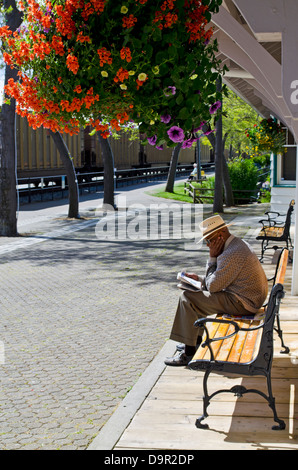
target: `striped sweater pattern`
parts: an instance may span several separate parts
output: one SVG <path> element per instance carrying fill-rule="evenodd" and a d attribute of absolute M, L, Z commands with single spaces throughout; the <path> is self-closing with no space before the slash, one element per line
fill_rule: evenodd
<path fill-rule="evenodd" d="M 206 275 L 204 280 L 206 289 L 211 292 L 226 291 L 235 294 L 245 308 L 255 314 L 261 307 L 265 301 L 268 293 L 268 282 L 262 266 L 258 258 L 248 243 L 237 237 L 231 235 L 231 239 L 225 248 L 222 254 L 215 259 L 210 259 L 207 263 Z"/>

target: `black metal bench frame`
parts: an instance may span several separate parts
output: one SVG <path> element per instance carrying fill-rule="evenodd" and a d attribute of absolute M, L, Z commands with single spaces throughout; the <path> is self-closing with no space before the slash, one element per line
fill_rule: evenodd
<path fill-rule="evenodd" d="M 228 392 L 234 393 L 237 397 L 241 397 L 247 393 L 255 393 L 261 395 L 268 403 L 273 412 L 274 421 L 279 424 L 272 426 L 272 430 L 281 430 L 285 429 L 285 422 L 278 417 L 275 405 L 275 399 L 272 392 L 271 375 L 271 370 L 274 350 L 273 343 L 273 335 L 275 320 L 278 320 L 278 334 L 281 340 L 282 346 L 287 349 L 281 352 L 288 353 L 289 349 L 284 345 L 279 320 L 279 309 L 281 300 L 284 296 L 284 289 L 282 284 L 278 283 L 273 286 L 271 290 L 266 310 L 265 318 L 263 322 L 257 326 L 250 328 L 240 328 L 237 321 L 212 318 L 206 318 L 200 319 L 195 322 L 195 326 L 204 328 L 206 335 L 206 340 L 201 345 L 201 347 L 208 347 L 211 356 L 210 360 L 202 359 L 189 361 L 188 368 L 195 370 L 205 371 L 203 382 L 204 397 L 203 398 L 203 415 L 196 420 L 196 427 L 205 429 L 209 426 L 201 422 L 208 417 L 207 409 L 211 399 L 219 393 Z M 211 344 L 215 341 L 220 341 L 231 337 L 235 335 L 240 331 L 250 331 L 263 329 L 257 356 L 251 363 L 240 363 L 215 360 Z M 219 373 L 231 373 L 240 376 L 265 376 L 267 380 L 268 395 L 259 390 L 253 389 L 248 389 L 241 385 L 234 386 L 230 389 L 226 389 L 218 390 L 209 396 L 207 384 L 209 376 L 212 372 Z M 206 324 L 214 322 L 227 323 L 235 328 L 234 332 L 226 336 L 219 338 L 210 338 Z"/>
<path fill-rule="evenodd" d="M 260 261 L 263 261 L 264 254 L 267 249 L 272 249 L 276 250 L 283 247 L 277 245 L 280 242 L 285 242 L 288 249 L 289 249 L 289 243 L 291 248 L 293 248 L 292 242 L 290 234 L 291 219 L 292 213 L 294 209 L 295 201 L 291 200 L 286 216 L 285 220 L 281 222 L 276 219 L 282 216 L 279 212 L 269 211 L 265 212 L 267 219 L 263 219 L 259 221 L 263 226 L 260 233 L 256 238 L 258 240 L 262 240 L 261 249 L 261 256 Z M 281 236 L 270 235 L 270 231 L 274 228 L 282 228 L 283 230 Z M 270 242 L 278 243 L 273 246 L 268 246 Z M 264 235 L 261 233 L 264 232 Z"/>

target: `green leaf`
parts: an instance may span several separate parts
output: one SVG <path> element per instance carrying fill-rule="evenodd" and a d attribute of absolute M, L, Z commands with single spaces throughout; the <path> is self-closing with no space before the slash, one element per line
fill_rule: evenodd
<path fill-rule="evenodd" d="M 180 81 L 180 77 L 178 72 L 175 70 L 171 73 L 171 77 L 174 83 L 176 84 Z"/>
<path fill-rule="evenodd" d="M 162 76 L 168 75 L 169 71 L 169 69 L 167 65 L 168 64 L 162 64 L 159 69 L 159 75 Z"/>
<path fill-rule="evenodd" d="M 190 113 L 187 107 L 183 107 L 179 112 L 178 117 L 178 119 L 182 119 L 184 120 L 188 118 L 190 114 Z"/>
<path fill-rule="evenodd" d="M 146 51 L 146 55 L 148 59 L 152 57 L 153 52 L 153 48 L 150 44 L 146 44 L 145 48 L 143 49 Z"/>
<path fill-rule="evenodd" d="M 175 46 L 171 46 L 168 48 L 168 52 L 169 58 L 176 58 L 177 56 L 177 50 Z"/>
<path fill-rule="evenodd" d="M 167 55 L 165 51 L 158 51 L 156 55 L 155 56 L 155 61 L 157 65 L 159 65 L 166 60 L 167 60 Z"/>
<path fill-rule="evenodd" d="M 155 28 L 155 29 L 153 33 L 153 40 L 156 41 L 161 41 L 162 37 L 162 33 L 160 29 L 159 28 Z"/>
<path fill-rule="evenodd" d="M 210 12 L 208 11 L 206 11 L 204 16 L 205 16 L 208 21 L 209 22 L 210 22 L 212 17 Z"/>
<path fill-rule="evenodd" d="M 177 105 L 181 105 L 183 103 L 184 99 L 184 95 L 181 93 L 179 93 L 176 99 L 176 101 Z"/>
<path fill-rule="evenodd" d="M 191 98 L 188 98 L 185 104 L 186 104 L 186 107 L 190 110 L 188 111 L 192 111 L 194 105 L 194 101 L 192 96 Z"/>
<path fill-rule="evenodd" d="M 179 85 L 181 90 L 183 93 L 187 93 L 189 89 L 189 86 L 188 81 L 181 81 Z"/>
<path fill-rule="evenodd" d="M 198 110 L 200 106 L 201 102 L 200 100 L 200 96 L 198 95 L 193 95 L 192 98 L 192 103 L 194 108 Z"/>

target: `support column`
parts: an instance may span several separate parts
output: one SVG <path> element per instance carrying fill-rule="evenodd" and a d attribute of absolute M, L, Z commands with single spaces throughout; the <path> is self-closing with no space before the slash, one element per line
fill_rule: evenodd
<path fill-rule="evenodd" d="M 296 179 L 295 200 L 295 232 L 294 243 L 293 262 L 292 281 L 292 285 L 291 294 L 294 295 L 298 295 L 298 249 L 297 245 L 298 239 L 297 241 L 298 213 L 298 183 L 297 185 L 298 177 L 298 146 L 296 146 Z"/>

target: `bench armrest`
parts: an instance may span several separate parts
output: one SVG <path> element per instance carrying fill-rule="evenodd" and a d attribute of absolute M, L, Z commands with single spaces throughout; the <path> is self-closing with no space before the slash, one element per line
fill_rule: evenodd
<path fill-rule="evenodd" d="M 235 321 L 227 319 L 227 320 L 215 318 L 200 318 L 202 319 L 198 319 L 194 324 L 194 326 L 198 327 L 204 327 L 205 331 L 207 330 L 206 326 L 206 323 L 219 323 L 232 324 L 235 328 L 235 332 L 227 336 L 221 338 L 217 338 L 214 340 L 225 339 L 231 336 L 239 331 L 240 329 L 239 325 Z"/>
<path fill-rule="evenodd" d="M 240 328 L 238 322 L 231 320 L 227 320 L 215 318 L 204 318 L 197 320 L 194 324 L 195 327 L 203 327 L 206 334 L 206 340 L 200 345 L 203 347 L 207 346 L 210 352 L 211 356 L 211 361 L 215 361 L 215 357 L 211 345 L 211 343 L 218 341 L 224 340 L 230 338 L 235 335 L 240 331 L 252 331 L 264 328 L 265 322 L 261 322 L 260 325 L 255 326 L 250 328 L 243 328 L 245 327 Z M 227 335 L 220 337 L 214 338 L 210 338 L 208 329 L 206 326 L 207 323 L 216 323 L 233 325 L 234 331 Z"/>
<path fill-rule="evenodd" d="M 279 218 L 280 218 L 280 217 L 285 219 L 287 214 L 282 214 L 278 212 L 267 211 L 266 213 L 265 211 L 265 216 L 266 214 L 269 220 L 275 219 L 273 220 L 275 220 Z"/>
<path fill-rule="evenodd" d="M 279 221 L 271 219 L 262 219 L 258 222 L 261 223 L 263 227 L 263 229 L 267 228 L 276 227 L 282 227 L 286 224 L 285 223 L 284 221 Z"/>

